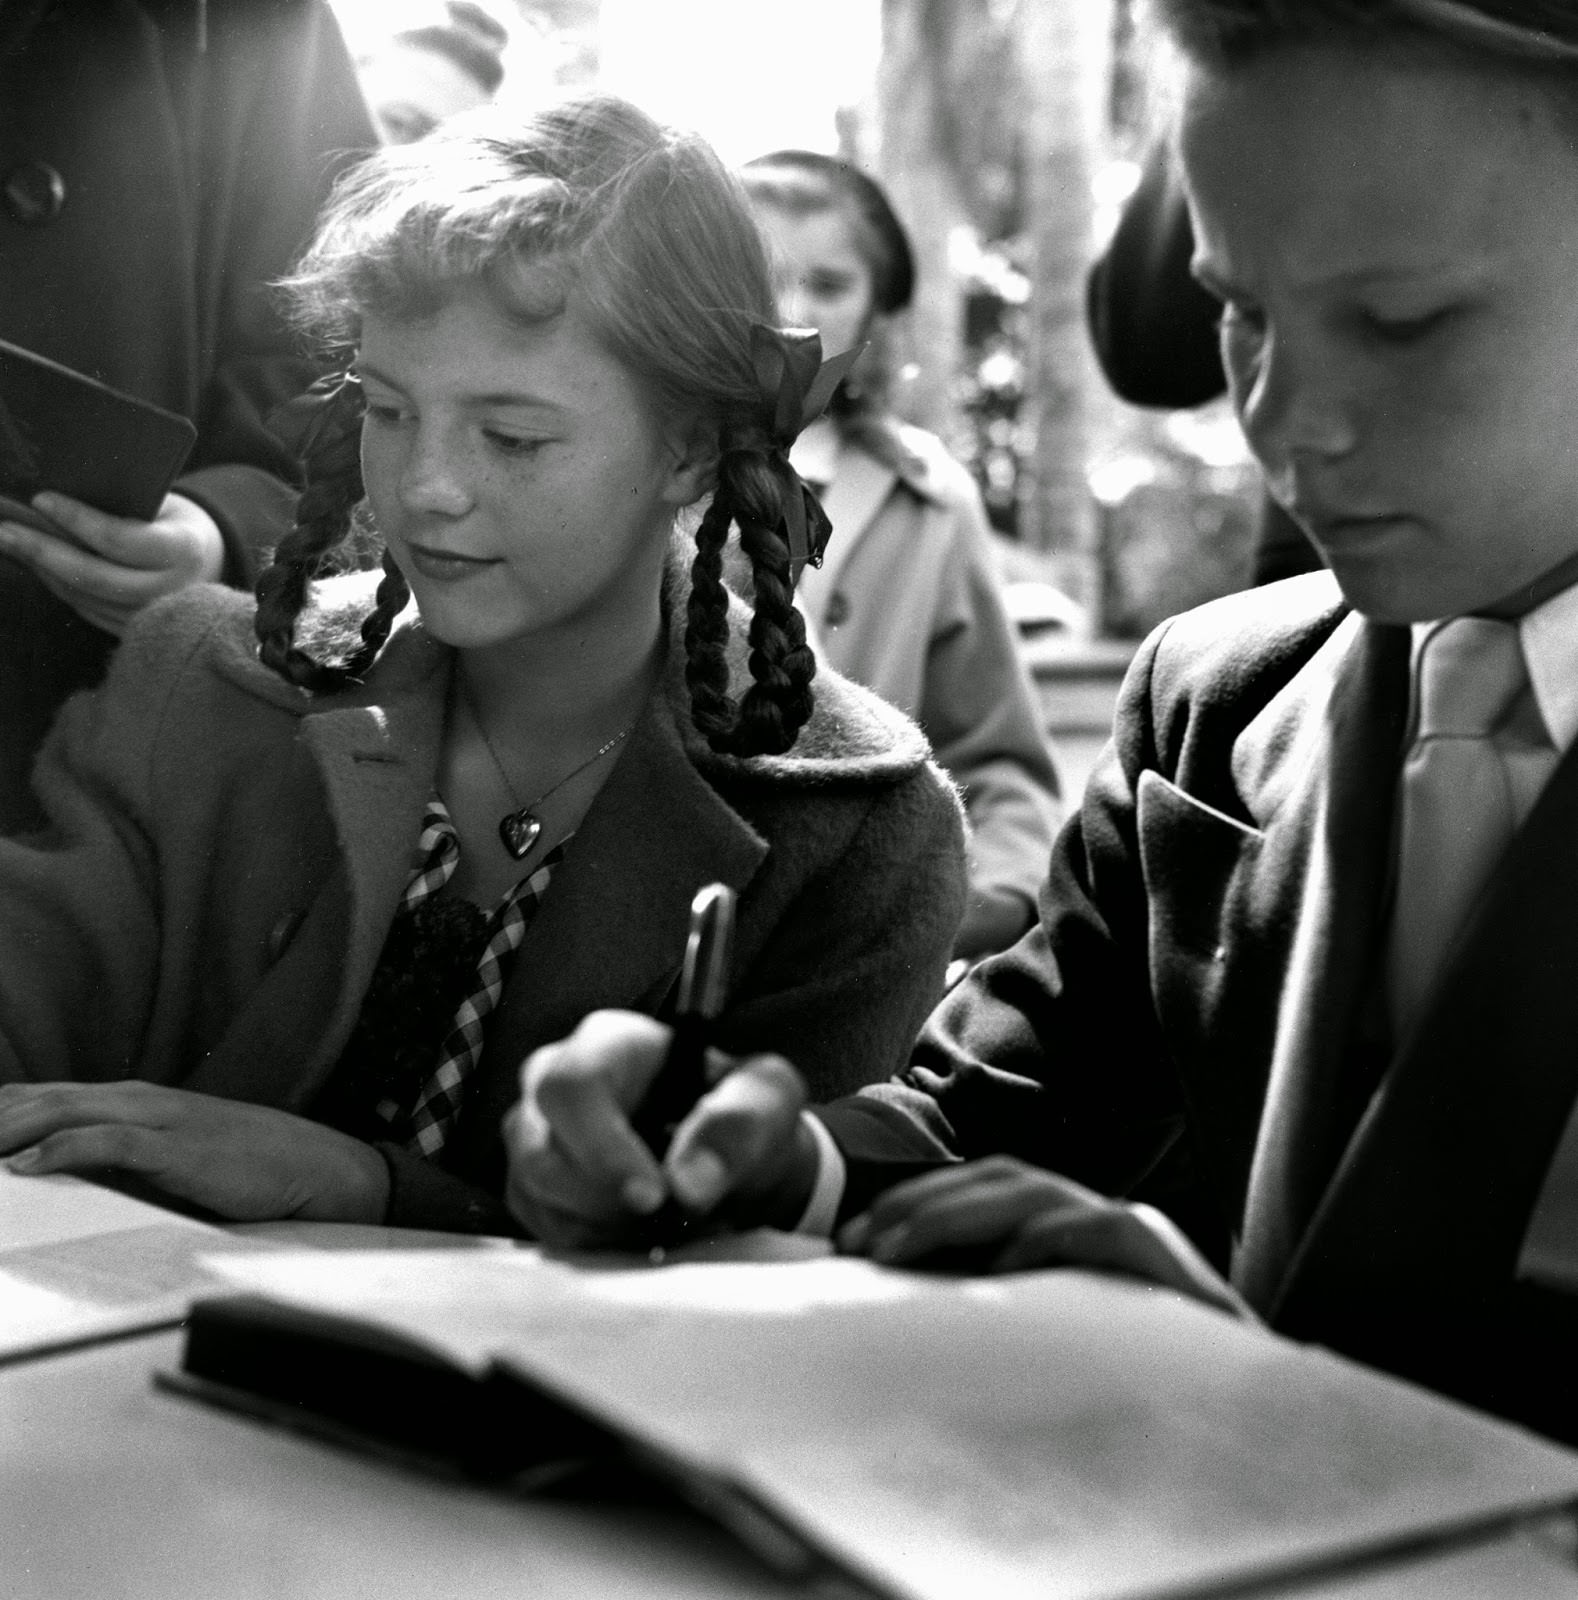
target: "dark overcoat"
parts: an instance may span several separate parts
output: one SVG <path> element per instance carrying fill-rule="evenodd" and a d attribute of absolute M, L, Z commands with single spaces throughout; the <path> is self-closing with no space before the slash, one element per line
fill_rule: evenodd
<path fill-rule="evenodd" d="M 290 525 L 295 464 L 264 424 L 270 410 L 309 384 L 316 371 L 280 315 L 268 286 L 292 267 L 336 173 L 376 139 L 332 13 L 320 0 L 105 0 L 66 4 L 7 0 L 0 13 L 0 335 L 194 421 L 199 439 L 177 489 L 211 512 L 227 542 L 226 581 L 249 587 L 260 547 L 275 544 Z M 114 641 L 50 594 L 21 564 L 0 557 L 0 829 L 33 819 L 25 781 L 34 753 L 65 695 L 100 678 Z"/>

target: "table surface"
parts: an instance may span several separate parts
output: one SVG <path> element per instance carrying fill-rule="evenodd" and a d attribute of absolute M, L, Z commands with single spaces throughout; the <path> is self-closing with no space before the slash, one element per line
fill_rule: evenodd
<path fill-rule="evenodd" d="M 61 1353 L 0 1367 L 0 1591 L 11 1600 L 334 1600 L 370 1595 L 382 1600 L 555 1600 L 803 1596 L 698 1518 L 676 1510 L 507 1497 L 435 1479 L 155 1390 L 151 1374 L 178 1365 L 182 1335 L 162 1332 Z M 1508 1534 L 1477 1545 L 1256 1596 L 1303 1600 L 1540 1600 L 1578 1596 L 1578 1566 L 1568 1531 Z"/>

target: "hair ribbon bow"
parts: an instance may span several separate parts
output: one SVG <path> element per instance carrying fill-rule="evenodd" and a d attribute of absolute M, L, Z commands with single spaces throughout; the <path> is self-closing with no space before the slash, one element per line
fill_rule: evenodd
<path fill-rule="evenodd" d="M 751 329 L 751 357 L 763 409 L 763 420 L 772 446 L 771 467 L 781 484 L 782 528 L 790 551 L 790 581 L 795 582 L 806 564 L 819 567 L 832 527 L 820 501 L 789 464 L 788 452 L 799 433 L 825 410 L 833 394 L 863 350 L 863 344 L 823 362 L 820 337 L 814 329 L 776 328 L 754 323 Z"/>
<path fill-rule="evenodd" d="M 363 404 L 360 379 L 353 369 L 348 368 L 321 376 L 306 390 L 272 409 L 265 420 L 269 429 L 299 460 L 307 457 L 318 444 L 325 430 L 338 421 L 359 423 Z"/>

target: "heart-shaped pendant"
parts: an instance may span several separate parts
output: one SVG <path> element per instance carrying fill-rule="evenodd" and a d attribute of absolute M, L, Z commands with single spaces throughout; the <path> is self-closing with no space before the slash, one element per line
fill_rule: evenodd
<path fill-rule="evenodd" d="M 542 830 L 542 823 L 529 809 L 523 808 L 517 811 L 505 813 L 501 818 L 498 827 L 499 835 L 505 849 L 516 860 L 522 860 L 533 847 Z"/>

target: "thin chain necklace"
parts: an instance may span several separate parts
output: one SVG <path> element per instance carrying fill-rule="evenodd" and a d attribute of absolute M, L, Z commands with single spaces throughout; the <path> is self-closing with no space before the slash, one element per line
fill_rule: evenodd
<path fill-rule="evenodd" d="M 519 795 L 504 766 L 473 703 L 462 676 L 457 672 L 456 676 L 467 711 L 513 804 L 499 819 L 497 829 L 503 847 L 514 860 L 522 860 L 533 848 L 544 827 L 536 810 L 557 791 L 609 753 L 633 731 L 634 721 L 607 741 L 585 760 L 527 804 L 522 804 Z"/>

